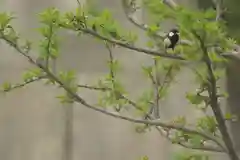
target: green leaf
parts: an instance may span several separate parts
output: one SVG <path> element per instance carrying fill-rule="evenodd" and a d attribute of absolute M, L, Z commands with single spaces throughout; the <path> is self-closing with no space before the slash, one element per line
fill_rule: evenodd
<path fill-rule="evenodd" d="M 98 16 L 102 13 L 101 12 L 98 6 L 99 6 L 99 2 L 98 4 L 97 1 L 92 0 L 88 0 L 87 2 L 86 0 L 87 5 L 88 13 L 89 14 L 93 16 Z"/>
<path fill-rule="evenodd" d="M 11 83 L 7 82 L 6 82 L 2 84 L 2 87 L 4 91 L 6 91 L 10 90 L 12 86 Z"/>
<path fill-rule="evenodd" d="M 62 104 L 67 104 L 72 103 L 75 101 L 73 99 L 66 95 L 60 95 L 55 97 L 58 98 Z"/>
<path fill-rule="evenodd" d="M 238 116 L 236 115 L 234 115 L 230 113 L 226 113 L 225 116 L 225 120 L 236 121 L 238 121 Z"/>
<path fill-rule="evenodd" d="M 211 52 L 208 54 L 211 61 L 214 62 L 223 62 L 224 60 L 224 58 L 218 54 L 213 52 Z"/>
<path fill-rule="evenodd" d="M 55 23 L 57 24 L 59 22 L 60 16 L 60 12 L 58 11 L 59 10 L 53 7 L 50 8 L 48 8 L 44 11 L 39 14 L 40 20 L 40 22 L 45 24 L 48 25 Z"/>
<path fill-rule="evenodd" d="M 101 15 L 101 18 L 105 20 L 112 20 L 112 15 L 110 11 L 106 9 L 104 10 L 103 11 Z"/>
<path fill-rule="evenodd" d="M 197 147 L 202 146 L 203 138 L 201 136 L 197 135 L 191 135 L 190 138 L 190 143 L 195 146 Z"/>
<path fill-rule="evenodd" d="M 138 39 L 138 38 L 137 34 L 135 34 L 130 31 L 128 32 L 127 33 L 127 37 L 126 35 L 127 39 L 126 37 L 128 43 L 130 44 L 134 44 L 134 41 L 135 43 Z"/>
<path fill-rule="evenodd" d="M 159 87 L 159 91 L 158 89 L 159 95 L 161 98 L 162 99 L 167 95 L 168 91 L 170 85 L 166 84 L 163 86 Z"/>
<path fill-rule="evenodd" d="M 207 154 L 200 152 L 202 153 L 194 153 L 187 151 L 178 151 L 180 152 L 175 152 L 173 155 L 172 160 L 209 160 L 209 156 Z"/>
<path fill-rule="evenodd" d="M 148 40 L 150 41 L 147 41 L 147 47 L 152 48 L 155 46 L 154 42 L 152 40 Z"/>
<path fill-rule="evenodd" d="M 23 74 L 23 78 L 24 82 L 26 82 L 30 80 L 31 80 L 36 77 L 36 74 L 30 71 L 28 71 Z"/>
<path fill-rule="evenodd" d="M 13 16 L 13 15 L 6 12 L 2 12 L 1 14 L 0 12 L 0 24 L 2 29 L 6 28 L 7 26 L 11 21 L 12 20 L 16 18 Z"/>
<path fill-rule="evenodd" d="M 52 84 L 54 85 L 58 82 L 55 82 L 55 81 L 51 79 L 46 79 L 48 80 L 44 83 L 47 85 Z"/>
<path fill-rule="evenodd" d="M 153 67 L 151 66 L 142 66 L 143 73 L 148 77 L 151 75 L 152 75 L 153 71 Z"/>
<path fill-rule="evenodd" d="M 217 130 L 217 123 L 215 119 L 215 117 L 211 116 L 204 116 L 206 117 L 199 118 L 197 122 L 197 126 L 201 129 L 205 131 L 207 131 L 211 133 L 215 133 Z"/>
<path fill-rule="evenodd" d="M 216 15 L 216 11 L 212 9 L 206 9 L 208 10 L 204 10 L 206 11 L 202 13 L 204 13 L 204 17 L 207 19 L 211 19 L 209 20 L 214 19 L 215 19 Z"/>
<path fill-rule="evenodd" d="M 114 73 L 120 70 L 120 65 L 118 60 L 114 60 L 110 61 L 109 59 L 108 64 L 108 66 Z"/>
<path fill-rule="evenodd" d="M 230 120 L 232 117 L 231 113 L 226 113 L 225 115 L 225 119 Z"/>
<path fill-rule="evenodd" d="M 140 107 L 142 111 L 140 111 L 140 114 L 144 114 L 147 113 L 152 105 L 152 104 L 149 103 L 153 101 L 153 91 L 152 89 L 150 90 L 144 91 L 142 95 L 138 98 L 136 102 L 139 107 Z"/>
<path fill-rule="evenodd" d="M 186 97 L 192 104 L 198 105 L 204 102 L 205 98 L 201 96 L 199 96 L 195 94 L 188 93 L 187 92 Z"/>
<path fill-rule="evenodd" d="M 148 32 L 147 32 L 149 36 L 153 36 L 154 35 L 159 31 L 159 27 L 156 25 L 152 25 L 148 26 Z"/>
<path fill-rule="evenodd" d="M 183 116 L 178 116 L 178 117 L 172 120 L 172 122 L 174 125 L 185 126 L 186 124 L 186 118 Z"/>
<path fill-rule="evenodd" d="M 144 156 L 140 158 L 142 159 L 140 160 L 149 160 L 148 156 Z"/>

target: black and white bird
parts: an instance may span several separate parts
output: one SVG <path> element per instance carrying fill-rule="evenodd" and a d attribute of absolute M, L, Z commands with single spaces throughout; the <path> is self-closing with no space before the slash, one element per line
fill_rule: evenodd
<path fill-rule="evenodd" d="M 167 35 L 166 36 L 163 42 L 164 44 L 165 49 L 171 48 L 173 51 L 175 47 L 179 40 L 179 34 L 180 36 L 178 29 L 171 29 Z"/>

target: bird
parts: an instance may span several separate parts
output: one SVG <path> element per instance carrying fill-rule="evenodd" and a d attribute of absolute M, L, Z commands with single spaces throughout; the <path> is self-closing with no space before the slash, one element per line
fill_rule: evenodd
<path fill-rule="evenodd" d="M 163 42 L 164 44 L 165 49 L 171 48 L 173 51 L 175 47 L 178 42 L 180 37 L 180 33 L 179 33 L 178 29 L 174 29 L 176 28 L 172 29 L 171 29 L 165 37 Z"/>

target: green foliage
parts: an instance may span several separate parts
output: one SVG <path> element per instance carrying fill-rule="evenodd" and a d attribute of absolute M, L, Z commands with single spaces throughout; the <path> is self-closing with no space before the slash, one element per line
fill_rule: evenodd
<path fill-rule="evenodd" d="M 176 81 L 175 77 L 182 67 L 182 63 L 176 60 L 165 59 L 159 56 L 152 57 L 153 65 L 143 65 L 142 70 L 144 75 L 151 83 L 151 87 L 143 91 L 141 95 L 133 100 L 129 98 L 129 94 L 120 80 L 119 73 L 123 67 L 121 63 L 112 54 L 114 47 L 119 46 L 138 51 L 144 50 L 134 46 L 138 39 L 138 37 L 134 32 L 124 28 L 113 16 L 109 9 L 105 9 L 100 11 L 91 6 L 78 6 L 75 11 L 63 13 L 56 8 L 49 8 L 39 14 L 39 19 L 42 25 L 39 29 L 42 38 L 38 43 L 39 46 L 38 55 L 46 64 L 40 64 L 27 54 L 31 49 L 31 41 L 26 41 L 20 45 L 21 39 L 10 23 L 15 18 L 10 14 L 4 13 L 0 13 L 0 38 L 13 47 L 33 64 L 38 67 L 27 71 L 23 76 L 24 83 L 15 85 L 7 82 L 2 85 L 2 90 L 6 92 L 16 88 L 22 87 L 36 80 L 40 80 L 41 76 L 45 75 L 46 83 L 57 86 L 65 90 L 63 94 L 57 96 L 61 103 L 71 103 L 78 102 L 86 105 L 85 101 L 78 95 L 79 87 L 75 72 L 71 71 L 52 73 L 53 68 L 49 65 L 49 61 L 56 60 L 59 56 L 59 42 L 58 31 L 62 29 L 76 32 L 78 36 L 84 34 L 93 36 L 104 44 L 109 52 L 109 60 L 106 64 L 110 72 L 103 77 L 98 79 L 98 84 L 94 87 L 84 87 L 91 89 L 100 91 L 98 105 L 100 109 L 105 108 L 113 108 L 119 112 L 123 109 L 127 110 L 131 107 L 131 113 L 145 120 L 151 120 L 154 118 L 150 113 L 152 109 L 158 105 L 166 97 L 170 87 Z M 167 7 L 162 1 L 156 0 L 144 0 L 144 6 L 147 10 L 149 15 L 150 23 L 147 28 L 146 33 L 149 39 L 146 45 L 149 49 L 149 55 L 153 49 L 159 50 L 161 54 L 180 56 L 191 62 L 201 62 L 201 64 L 190 68 L 195 75 L 198 86 L 196 92 L 187 92 L 186 99 L 195 107 L 203 111 L 203 116 L 197 119 L 197 123 L 193 125 L 199 133 L 193 132 L 188 132 L 183 129 L 189 125 L 185 116 L 179 116 L 171 121 L 170 124 L 177 127 L 169 127 L 168 124 L 162 126 L 158 126 L 158 129 L 166 131 L 166 137 L 173 143 L 182 145 L 186 144 L 191 146 L 190 148 L 205 147 L 204 141 L 208 141 L 207 136 L 203 136 L 202 132 L 215 136 L 219 131 L 216 117 L 208 115 L 206 111 L 211 107 L 216 107 L 210 102 L 218 101 L 220 97 L 226 97 L 225 93 L 221 93 L 219 87 L 216 85 L 218 81 L 224 74 L 225 64 L 229 62 L 220 54 L 231 51 L 236 41 L 228 36 L 226 32 L 226 27 L 224 23 L 215 21 L 216 13 L 214 10 L 196 11 L 178 6 L 174 9 Z M 166 53 L 162 45 L 163 37 L 159 38 L 158 32 L 164 31 L 162 25 L 166 19 L 174 21 L 180 29 L 181 37 L 194 43 L 190 45 L 178 45 L 175 51 Z M 209 156 L 202 154 L 198 154 L 192 153 L 177 154 L 174 158 L 180 160 L 207 160 Z M 140 124 L 136 127 L 136 131 L 140 133 L 150 131 L 151 129 L 149 124 Z M 237 118 L 233 114 L 227 113 L 224 118 L 226 120 L 232 120 Z M 124 7 L 132 5 L 130 1 L 123 0 Z M 148 156 L 143 156 L 141 160 L 148 160 Z M 224 67 L 220 67 L 219 63 Z"/>
<path fill-rule="evenodd" d="M 141 159 L 139 160 L 149 160 L 148 156 L 145 156 L 141 157 Z"/>
<path fill-rule="evenodd" d="M 138 111 L 140 115 L 143 115 L 147 113 L 152 105 L 151 106 L 151 102 L 153 102 L 153 94 L 154 96 L 153 91 L 152 89 L 148 91 L 146 91 L 138 98 L 137 102 L 138 106 L 142 109 L 139 111 Z"/>
<path fill-rule="evenodd" d="M 0 27 L 1 25 L 1 30 L 3 30 L 7 27 L 8 27 L 9 24 L 11 20 L 13 20 L 15 17 L 11 14 L 5 13 L 7 12 L 3 12 L 1 13 L 0 14 L 0 25 L 1 23 Z"/>
<path fill-rule="evenodd" d="M 215 117 L 211 116 L 204 116 L 206 117 L 199 118 L 197 124 L 197 125 L 200 129 L 211 133 L 214 134 L 216 133 L 218 129 L 217 127 L 217 123 L 215 119 Z"/>
<path fill-rule="evenodd" d="M 238 121 L 239 119 L 240 118 L 236 115 L 230 113 L 226 113 L 225 116 L 225 120 L 229 120 L 235 122 L 233 121 Z"/>
<path fill-rule="evenodd" d="M 209 160 L 209 156 L 204 154 L 205 153 L 194 153 L 184 152 L 180 152 L 175 154 L 174 155 L 172 158 L 172 160 Z"/>
<path fill-rule="evenodd" d="M 24 82 L 26 82 L 33 79 L 34 78 L 38 77 L 42 75 L 42 70 L 38 68 L 33 68 L 35 69 L 31 69 L 23 74 L 23 78 Z"/>
<path fill-rule="evenodd" d="M 50 8 L 40 14 L 40 23 L 41 21 L 43 25 L 44 24 L 39 30 L 43 38 L 39 43 L 40 51 L 40 58 L 44 59 L 45 60 L 49 60 L 49 58 L 54 59 L 55 59 L 59 56 L 59 52 L 57 35 L 57 31 L 59 27 L 60 19 L 60 15 L 59 11 L 55 8 Z"/>
<path fill-rule="evenodd" d="M 78 89 L 76 76 L 75 72 L 71 71 L 67 71 L 69 72 L 60 72 L 59 75 L 59 80 L 64 84 L 60 84 L 59 88 L 60 86 L 62 89 L 62 85 L 63 85 L 67 86 L 69 90 L 73 93 L 77 93 Z M 71 96 L 68 91 L 63 91 L 66 92 L 62 95 L 57 96 L 58 99 L 60 99 L 60 102 L 63 103 L 74 103 L 74 97 Z"/>
<path fill-rule="evenodd" d="M 191 103 L 197 105 L 202 104 L 206 99 L 206 97 L 200 95 L 190 94 L 192 93 L 187 93 L 186 97 L 190 102 Z"/>
<path fill-rule="evenodd" d="M 4 92 L 5 91 L 10 90 L 12 85 L 10 84 L 12 83 L 6 82 L 2 84 L 2 88 Z"/>

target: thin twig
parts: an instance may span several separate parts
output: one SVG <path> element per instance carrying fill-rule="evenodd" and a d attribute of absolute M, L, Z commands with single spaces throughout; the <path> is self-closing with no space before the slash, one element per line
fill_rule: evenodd
<path fill-rule="evenodd" d="M 174 0 L 163 0 L 163 4 L 164 3 L 171 8 L 175 9 L 178 5 L 177 4 Z"/>
<path fill-rule="evenodd" d="M 155 84 L 153 83 L 155 95 L 153 96 L 155 97 L 154 104 L 152 107 L 153 107 L 154 118 L 158 119 L 159 117 L 160 119 L 159 102 L 160 97 L 159 93 L 160 81 L 160 76 L 158 70 L 158 64 L 157 59 L 154 58 L 155 75 L 155 82 L 156 82 Z"/>
<path fill-rule="evenodd" d="M 51 42 L 53 34 L 53 24 L 50 24 L 49 27 L 50 31 L 49 36 L 47 39 L 48 39 L 47 45 L 47 49 L 46 64 L 45 63 L 46 67 L 49 67 L 49 61 L 51 54 L 50 47 L 51 49 L 51 43 L 53 42 Z"/>
<path fill-rule="evenodd" d="M 226 150 L 222 149 L 224 148 L 213 146 L 207 145 L 199 146 L 195 146 L 191 144 L 186 142 L 187 143 L 181 142 L 177 142 L 177 143 L 172 140 L 169 136 L 168 134 L 164 134 L 162 130 L 158 127 L 155 127 L 159 132 L 161 135 L 165 137 L 174 144 L 177 144 L 183 147 L 196 150 L 208 151 L 217 152 L 226 152 Z"/>
<path fill-rule="evenodd" d="M 224 13 L 223 4 L 223 0 L 212 0 L 215 5 L 217 15 L 216 13 L 216 21 L 220 21 L 222 18 Z"/>
<path fill-rule="evenodd" d="M 109 71 L 111 73 L 109 73 L 111 77 L 112 86 L 112 90 L 114 95 L 116 99 L 118 99 L 122 97 L 119 92 L 116 91 L 116 87 L 115 80 L 116 76 L 115 78 L 115 74 L 112 67 L 113 67 L 114 61 L 114 59 L 111 46 L 110 45 L 112 44 L 108 44 L 106 41 L 105 44 L 105 45 L 109 53 L 109 64 L 110 62 Z M 120 111 L 121 107 L 120 105 L 119 108 L 116 108 L 117 111 Z"/>
<path fill-rule="evenodd" d="M 46 76 L 38 76 L 40 77 L 35 77 L 25 82 L 13 85 L 11 85 L 11 87 L 7 89 L 3 89 L 2 92 L 7 92 L 11 91 L 15 89 L 21 88 L 29 84 L 40 80 L 46 78 Z"/>
<path fill-rule="evenodd" d="M 119 97 L 120 98 L 121 98 L 127 101 L 127 103 L 131 104 L 134 108 L 140 111 L 144 111 L 143 109 L 136 104 L 137 103 L 133 101 L 128 98 L 122 94 L 120 92 L 116 91 L 118 93 L 116 93 Z M 78 87 L 83 88 L 89 89 L 92 90 L 96 90 L 104 92 L 107 91 L 112 91 L 112 90 L 111 88 L 103 87 L 97 87 L 88 85 L 84 85 L 78 84 Z"/>

